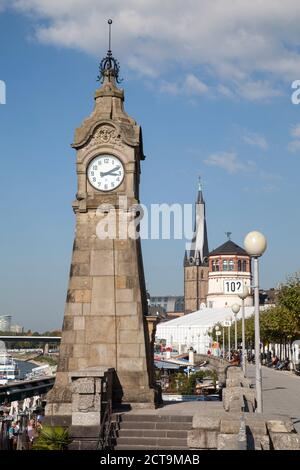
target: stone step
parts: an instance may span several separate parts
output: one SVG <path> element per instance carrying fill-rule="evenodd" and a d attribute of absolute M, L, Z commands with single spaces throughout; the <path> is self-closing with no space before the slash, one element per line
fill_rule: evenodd
<path fill-rule="evenodd" d="M 169 415 L 147 414 L 136 414 L 125 413 L 121 415 L 120 414 L 121 421 L 124 422 L 133 422 L 131 421 L 138 422 L 192 422 L 193 418 L 193 416 L 183 415 Z"/>
<path fill-rule="evenodd" d="M 164 446 L 179 447 L 187 447 L 187 438 L 179 439 L 181 438 L 175 438 L 145 437 L 119 437 L 117 441 L 117 447 L 122 446 L 140 446 L 147 447 L 151 446 L 155 448 L 159 447 L 164 449 Z"/>
<path fill-rule="evenodd" d="M 177 430 L 181 431 L 184 430 L 188 430 L 192 428 L 192 422 L 159 422 L 151 421 L 147 422 L 137 421 L 122 421 L 120 424 L 121 429 L 137 429 L 142 430 L 142 429 L 146 430 L 150 429 L 165 430 Z"/>
<path fill-rule="evenodd" d="M 118 431 L 119 437 L 148 437 L 171 438 L 176 438 L 187 439 L 188 431 L 189 430 L 176 430 L 144 429 L 123 429 L 123 427 L 122 426 L 119 432 Z"/>

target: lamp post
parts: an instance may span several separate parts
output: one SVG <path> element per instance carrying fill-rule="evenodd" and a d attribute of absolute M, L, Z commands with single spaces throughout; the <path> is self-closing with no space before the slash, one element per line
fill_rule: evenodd
<path fill-rule="evenodd" d="M 230 360 L 231 356 L 231 340 L 230 336 L 231 324 L 232 319 L 229 315 L 229 317 L 226 317 L 226 319 L 228 322 L 228 360 Z"/>
<path fill-rule="evenodd" d="M 223 325 L 222 329 L 222 333 L 223 345 L 223 360 L 225 357 L 225 337 L 224 330 L 225 332 L 224 327 Z"/>
<path fill-rule="evenodd" d="M 220 353 L 219 337 L 221 334 L 222 333 L 218 330 L 220 329 L 218 325 L 217 324 L 215 328 L 216 334 L 216 342 L 218 345 L 217 354 L 219 357 Z"/>
<path fill-rule="evenodd" d="M 255 355 L 256 383 L 257 405 L 257 412 L 261 414 L 263 410 L 262 395 L 262 376 L 260 356 L 260 332 L 259 309 L 259 270 L 258 259 L 265 251 L 268 244 L 264 235 L 257 231 L 252 231 L 245 236 L 244 243 L 245 249 L 254 261 L 253 272 L 255 317 Z"/>
<path fill-rule="evenodd" d="M 235 321 L 235 349 L 237 352 L 237 314 L 239 313 L 240 309 L 240 305 L 238 304 L 233 304 L 231 308 L 234 315 Z"/>
<path fill-rule="evenodd" d="M 246 356 L 245 337 L 245 300 L 249 294 L 249 290 L 247 286 L 244 286 L 243 291 L 242 293 L 238 294 L 239 297 L 242 301 L 242 362 L 243 372 L 245 376 L 246 374 Z"/>

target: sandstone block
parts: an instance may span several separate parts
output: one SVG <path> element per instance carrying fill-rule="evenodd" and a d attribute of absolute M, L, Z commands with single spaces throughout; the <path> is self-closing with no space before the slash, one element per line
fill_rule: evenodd
<path fill-rule="evenodd" d="M 188 437 L 187 441 L 188 443 L 188 447 L 196 449 L 216 449 L 217 447 L 217 432 L 215 431 L 211 431 L 200 429 L 193 429 L 188 432 Z"/>
<path fill-rule="evenodd" d="M 220 429 L 220 421 L 221 421 L 220 417 L 216 416 L 204 416 L 200 413 L 196 413 L 193 417 L 193 428 L 196 429 L 198 428 L 208 430 L 216 430 Z"/>
<path fill-rule="evenodd" d="M 128 289 L 125 288 L 121 289 L 116 289 L 116 301 L 119 302 L 132 302 L 134 297 L 133 293 L 134 295 L 133 289 Z"/>
<path fill-rule="evenodd" d="M 73 378 L 72 383 L 72 389 L 73 393 L 82 394 L 94 394 L 95 392 L 95 385 L 94 378 L 92 377 L 84 377 L 82 378 L 78 378 L 74 380 Z"/>
<path fill-rule="evenodd" d="M 73 276 L 70 278 L 69 285 L 69 289 L 79 289 L 79 290 L 83 289 L 83 290 L 87 289 L 91 289 L 91 278 L 88 276 Z"/>
<path fill-rule="evenodd" d="M 88 426 L 99 425 L 100 420 L 100 416 L 99 411 L 95 411 L 91 412 L 73 412 L 72 415 L 72 425 L 76 426 L 77 425 L 84 426 Z"/>
<path fill-rule="evenodd" d="M 90 315 L 85 318 L 85 329 L 86 335 L 91 343 L 110 343 L 115 341 L 115 320 L 113 316 L 101 316 L 101 317 L 94 315 Z"/>
<path fill-rule="evenodd" d="M 74 250 L 72 258 L 72 262 L 75 263 L 89 263 L 90 256 L 90 252 L 88 251 L 86 251 Z"/>
<path fill-rule="evenodd" d="M 119 349 L 119 357 L 122 358 L 138 358 L 140 355 L 140 351 L 139 344 L 127 344 L 125 345 Z"/>
<path fill-rule="evenodd" d="M 289 422 L 278 420 L 268 420 L 267 423 L 267 427 L 269 432 L 274 432 L 272 433 L 281 432 L 279 433 L 288 432 L 293 432 L 295 428 L 294 427 L 292 423 L 293 422 Z"/>
<path fill-rule="evenodd" d="M 93 276 L 112 276 L 114 273 L 114 263 L 113 250 L 93 250 L 91 253 L 91 257 L 90 274 Z"/>
<path fill-rule="evenodd" d="M 83 308 L 81 303 L 69 302 L 70 303 L 66 303 L 65 311 L 65 315 L 82 315 L 83 311 Z M 74 299 L 75 301 L 75 298 Z"/>
<path fill-rule="evenodd" d="M 117 302 L 116 305 L 116 312 L 118 316 L 124 315 L 127 316 L 132 315 L 136 315 L 137 313 L 137 303 L 135 302 Z"/>
<path fill-rule="evenodd" d="M 294 433 L 290 433 L 282 432 L 284 433 L 276 432 L 271 432 L 270 435 L 271 443 L 271 447 L 275 450 L 300 450 L 300 437 L 298 434 Z"/>
<path fill-rule="evenodd" d="M 219 434 L 217 440 L 217 449 L 220 450 L 238 450 L 238 435 L 236 434 Z"/>
<path fill-rule="evenodd" d="M 91 303 L 91 315 L 115 315 L 114 296 L 114 280 L 113 276 L 101 276 L 93 278 L 92 300 Z"/>
<path fill-rule="evenodd" d="M 85 328 L 85 320 L 84 316 L 79 316 L 74 318 L 74 330 L 84 330 Z"/>

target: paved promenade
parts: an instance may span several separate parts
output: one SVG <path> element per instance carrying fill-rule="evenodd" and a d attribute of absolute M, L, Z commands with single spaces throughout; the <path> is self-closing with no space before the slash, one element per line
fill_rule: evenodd
<path fill-rule="evenodd" d="M 297 376 L 290 372 L 284 371 L 278 371 L 262 366 L 263 388 L 263 412 L 266 414 L 272 414 L 289 416 L 293 422 L 298 433 L 300 433 L 300 376 Z M 254 383 L 255 379 L 255 365 L 247 365 L 247 375 Z"/>

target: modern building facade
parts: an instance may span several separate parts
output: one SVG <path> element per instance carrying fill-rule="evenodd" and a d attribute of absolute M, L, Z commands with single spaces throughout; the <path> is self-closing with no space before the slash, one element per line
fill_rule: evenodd
<path fill-rule="evenodd" d="M 3 332 L 7 332 L 11 331 L 11 322 L 12 316 L 10 315 L 2 315 L 4 316 L 0 316 L 0 331 Z"/>
<path fill-rule="evenodd" d="M 150 307 L 158 307 L 162 308 L 164 312 L 168 313 L 173 312 L 180 313 L 184 311 L 184 297 L 182 296 L 151 296 L 149 301 Z"/>

